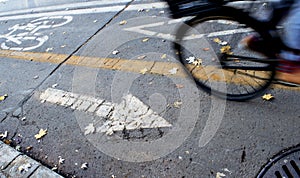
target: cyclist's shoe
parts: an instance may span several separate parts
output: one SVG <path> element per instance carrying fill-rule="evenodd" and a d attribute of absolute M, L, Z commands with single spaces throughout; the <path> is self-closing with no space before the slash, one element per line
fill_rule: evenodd
<path fill-rule="evenodd" d="M 300 61 L 294 61 L 284 60 L 280 60 L 277 69 L 276 79 L 282 81 L 290 83 L 300 84 Z"/>
<path fill-rule="evenodd" d="M 240 41 L 239 46 L 240 48 L 249 49 L 253 51 L 255 51 L 262 54 L 266 56 L 271 56 L 273 55 L 271 51 L 273 50 L 270 47 L 270 45 L 266 44 L 266 42 L 261 38 L 257 35 L 253 34 L 251 35 L 250 35 L 241 40 L 241 43 Z"/>

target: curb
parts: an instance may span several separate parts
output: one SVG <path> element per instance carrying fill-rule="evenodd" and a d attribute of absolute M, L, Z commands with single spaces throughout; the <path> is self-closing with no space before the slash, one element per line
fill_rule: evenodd
<path fill-rule="evenodd" d="M 19 152 L 7 145 L 0 141 L 0 178 L 8 178 L 12 177 L 17 178 L 39 178 L 43 177 L 48 178 L 46 177 L 57 178 L 63 178 L 63 177 L 46 167 L 42 165 L 38 162 L 27 156 Z"/>

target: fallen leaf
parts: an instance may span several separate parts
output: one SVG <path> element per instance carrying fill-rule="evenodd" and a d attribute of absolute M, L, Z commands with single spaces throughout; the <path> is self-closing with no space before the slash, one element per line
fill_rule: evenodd
<path fill-rule="evenodd" d="M 141 55 L 143 56 L 138 56 L 140 57 L 136 58 L 140 60 L 146 58 L 146 55 Z"/>
<path fill-rule="evenodd" d="M 225 46 L 223 46 L 220 50 L 221 53 L 226 54 L 232 54 L 231 50 L 231 46 L 227 45 Z"/>
<path fill-rule="evenodd" d="M 112 53 L 112 54 L 116 55 L 120 52 L 118 50 L 114 50 Z"/>
<path fill-rule="evenodd" d="M 59 158 L 59 162 L 58 160 L 59 164 L 63 164 L 65 160 L 66 159 L 63 159 L 60 155 Z"/>
<path fill-rule="evenodd" d="M 24 164 L 18 167 L 18 170 L 21 174 L 24 170 L 24 172 L 29 172 L 27 171 L 31 168 L 31 164 L 29 163 L 25 163 L 27 164 Z"/>
<path fill-rule="evenodd" d="M 52 48 L 48 48 L 47 47 L 46 52 L 52 51 L 54 49 Z"/>
<path fill-rule="evenodd" d="M 144 75 L 145 74 L 149 71 L 148 70 L 147 68 L 144 68 L 140 70 L 140 73 Z"/>
<path fill-rule="evenodd" d="M 12 141 L 13 140 L 5 139 L 4 138 L 3 142 L 8 145 L 10 145 Z"/>
<path fill-rule="evenodd" d="M 120 22 L 119 21 L 119 25 L 124 25 L 128 23 L 126 22 L 128 21 L 124 20 Z"/>
<path fill-rule="evenodd" d="M 223 173 L 217 172 L 216 177 L 217 178 L 225 177 L 226 175 Z"/>
<path fill-rule="evenodd" d="M 9 96 L 6 94 L 2 96 L 0 96 L 0 101 L 3 101 Z"/>
<path fill-rule="evenodd" d="M 219 43 L 223 42 L 218 38 L 214 38 L 213 40 L 214 42 L 219 44 Z"/>
<path fill-rule="evenodd" d="M 203 51 L 209 51 L 211 49 L 209 48 L 203 48 Z"/>
<path fill-rule="evenodd" d="M 145 38 L 141 41 L 143 42 L 147 42 L 149 39 L 150 38 Z"/>
<path fill-rule="evenodd" d="M 84 136 L 85 135 L 91 134 L 95 132 L 95 128 L 93 124 L 94 123 L 91 123 L 86 127 L 85 128 Z"/>
<path fill-rule="evenodd" d="M 40 129 L 39 133 L 35 135 L 35 137 L 37 140 L 42 138 L 43 137 L 47 134 L 47 129 L 43 130 L 45 129 Z"/>
<path fill-rule="evenodd" d="M 177 101 L 175 102 L 174 102 L 173 106 L 176 108 L 181 108 L 179 107 L 183 104 L 182 103 L 181 101 Z"/>
<path fill-rule="evenodd" d="M 263 100 L 269 101 L 275 98 L 274 97 L 274 96 L 270 94 L 264 94 L 262 97 Z"/>
<path fill-rule="evenodd" d="M 54 84 L 53 83 L 52 88 L 56 88 L 58 86 L 57 82 L 56 84 Z"/>
<path fill-rule="evenodd" d="M 8 132 L 6 130 L 5 132 L 0 134 L 0 138 L 2 139 L 7 138 Z"/>
<path fill-rule="evenodd" d="M 228 44 L 228 42 L 224 41 L 223 41 L 219 43 L 220 45 L 224 46 Z"/>
<path fill-rule="evenodd" d="M 81 165 L 81 169 L 85 169 L 84 170 L 88 168 L 88 163 L 84 163 Z"/>
<path fill-rule="evenodd" d="M 17 151 L 21 151 L 21 147 L 22 146 L 18 145 L 15 147 Z"/>
<path fill-rule="evenodd" d="M 202 65 L 202 59 L 198 59 L 194 61 L 193 64 L 194 65 L 198 67 Z"/>
<path fill-rule="evenodd" d="M 196 58 L 192 56 L 193 57 L 188 57 L 186 60 L 189 64 L 194 62 Z"/>
<path fill-rule="evenodd" d="M 176 74 L 178 70 L 178 68 L 171 68 L 173 69 L 169 70 L 169 73 L 172 75 Z"/>
<path fill-rule="evenodd" d="M 176 88 L 181 89 L 179 88 L 184 88 L 184 85 L 180 84 L 176 84 Z"/>
<path fill-rule="evenodd" d="M 29 151 L 34 147 L 31 146 L 29 146 L 25 148 L 28 152 Z"/>
<path fill-rule="evenodd" d="M 164 53 L 161 57 L 161 59 L 163 59 L 167 58 L 167 55 L 165 54 Z"/>

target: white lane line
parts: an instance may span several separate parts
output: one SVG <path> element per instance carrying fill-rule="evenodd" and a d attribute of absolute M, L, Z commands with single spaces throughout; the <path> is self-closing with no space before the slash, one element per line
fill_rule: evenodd
<path fill-rule="evenodd" d="M 86 130 L 95 130 L 96 132 L 105 133 L 108 135 L 112 135 L 114 132 L 126 130 L 136 130 L 142 128 L 154 128 L 173 127 L 170 123 L 153 111 L 150 107 L 146 105 L 141 101 L 133 95 L 129 94 L 123 97 L 121 103 L 112 103 L 99 98 L 97 98 L 85 95 L 81 95 L 52 88 L 49 88 L 42 93 L 41 92 L 40 98 L 43 104 L 46 101 L 54 104 L 89 113 L 102 118 L 102 124 L 96 128 L 97 123 L 89 123 Z M 85 134 L 90 134 L 90 132 L 86 131 Z"/>
<path fill-rule="evenodd" d="M 69 4 L 56 5 L 44 7 L 40 7 L 27 9 L 17 10 L 5 12 L 1 12 L 0 15 L 1 16 L 10 16 L 19 14 L 34 13 L 38 13 L 50 11 L 59 11 L 68 9 L 81 8 L 81 9 L 96 6 L 105 6 L 118 4 L 122 4 L 130 2 L 130 0 L 116 0 L 112 1 L 110 0 L 101 0 L 103 1 L 98 1 L 84 2 Z"/>
<path fill-rule="evenodd" d="M 125 8 L 125 5 L 116 5 L 114 6 L 103 7 L 93 8 L 83 9 L 67 10 L 51 12 L 47 12 L 32 14 L 17 15 L 13 16 L 8 16 L 0 17 L 0 21 L 11 20 L 25 19 L 30 18 L 34 18 L 48 16 L 54 16 L 63 15 L 61 16 L 68 15 L 77 15 L 92 14 L 103 13 L 114 12 L 118 12 Z M 128 7 L 125 11 L 131 11 L 143 9 L 149 9 L 156 8 L 154 9 L 166 8 L 168 4 L 161 2 L 157 3 L 139 4 L 132 5 Z"/>
<path fill-rule="evenodd" d="M 178 19 L 176 20 L 172 20 L 165 22 L 158 22 L 147 24 L 140 25 L 131 27 L 125 28 L 122 30 L 133 32 L 142 34 L 148 36 L 154 36 L 168 40 L 175 40 L 175 35 L 164 33 L 158 32 L 160 31 L 155 31 L 152 29 L 150 28 L 157 27 L 161 27 L 165 26 L 169 24 L 178 23 L 183 21 L 186 19 Z M 184 37 L 183 40 L 188 40 L 199 39 L 205 37 L 216 37 L 221 36 L 232 35 L 241 33 L 245 33 L 253 31 L 252 29 L 248 28 L 244 28 L 240 29 L 226 30 L 216 32 L 212 32 L 207 34 L 199 34 L 195 35 L 195 34 L 187 36 Z M 225 23 L 221 21 L 219 21 L 222 23 Z"/>

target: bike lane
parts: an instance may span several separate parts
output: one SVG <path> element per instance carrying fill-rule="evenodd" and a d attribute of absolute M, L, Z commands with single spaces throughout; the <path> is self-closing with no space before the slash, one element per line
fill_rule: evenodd
<path fill-rule="evenodd" d="M 139 33 L 123 32 L 125 28 L 146 24 L 157 23 L 152 19 L 128 19 L 141 14 L 140 12 L 123 13 L 111 23 L 103 33 L 99 33 L 76 53 L 79 57 L 69 58 L 65 64 L 72 64 L 77 66 L 63 65 L 57 70 L 36 90 L 34 94 L 23 106 L 26 118 L 21 117 L 13 139 L 17 144 L 21 139 L 22 150 L 28 154 L 68 177 L 75 175 L 79 177 L 150 177 L 154 176 L 165 177 L 215 177 L 219 175 L 253 177 L 259 169 L 261 164 L 273 153 L 282 148 L 284 144 L 290 145 L 297 142 L 297 138 L 285 139 L 298 135 L 296 120 L 292 118 L 286 122 L 273 122 L 279 117 L 283 117 L 288 112 L 297 113 L 295 109 L 285 106 L 281 109 L 281 113 L 268 113 L 279 108 L 280 101 L 276 103 L 266 103 L 258 99 L 250 103 L 227 103 L 227 109 L 222 119 L 222 124 L 213 140 L 203 147 L 199 147 L 199 141 L 211 113 L 217 118 L 223 101 L 216 101 L 195 89 L 193 84 L 178 76 L 181 72 L 179 67 L 175 65 L 170 68 L 169 63 L 162 65 L 165 61 L 175 63 L 170 44 L 163 38 L 158 38 Z M 107 111 L 115 103 L 120 103 L 120 98 L 128 91 L 140 100 L 124 98 L 125 106 L 130 106 L 135 110 L 137 106 L 141 108 L 148 105 L 168 122 L 163 127 L 145 128 L 134 126 L 139 130 L 121 132 L 114 127 L 112 137 L 108 134 L 109 127 L 105 132 L 97 131 L 98 126 L 103 126 L 110 117 L 100 115 L 106 112 L 108 115 L 119 114 L 126 111 L 115 112 Z M 171 149 L 166 152 L 161 152 L 153 147 L 156 141 L 163 138 L 175 143 L 179 146 L 167 143 L 162 145 Z M 78 101 L 77 93 L 84 97 L 79 104 L 71 103 L 72 107 L 58 96 L 72 96 Z M 10 129 L 17 119 L 9 116 L 1 124 L 1 128 Z M 104 103 L 101 112 L 91 112 L 87 111 L 98 101 Z M 41 129 L 47 129 L 47 135 L 38 141 L 33 137 Z M 163 14 L 159 8 L 154 11 L 151 7 L 149 13 L 141 13 L 150 17 Z M 53 57 L 37 53 L 43 58 L 55 63 Z M 194 114 L 198 116 L 184 122 L 181 117 L 185 119 Z M 60 58 L 65 59 L 64 53 L 56 52 L 64 55 L 58 55 L 54 59 Z M 176 133 L 177 139 L 166 136 Z M 90 57 L 108 57 L 112 60 Z M 81 169 L 82 166 L 87 162 L 87 169 Z M 148 143 L 149 150 L 141 145 Z M 153 149 L 161 155 L 153 155 Z M 171 27 L 161 30 L 166 33 Z M 176 127 L 176 123 L 181 123 L 182 127 Z M 272 131 L 265 128 L 278 128 Z M 261 119 L 265 114 L 270 117 Z M 32 56 L 36 53 L 24 53 Z M 67 97 L 67 101 L 72 101 L 71 97 Z M 272 138 L 284 138 L 281 141 Z M 180 134 L 189 135 L 181 138 Z M 147 150 L 142 154 L 140 149 Z M 183 138 L 183 142 L 175 142 Z M 54 46 L 62 47 L 60 43 Z M 297 103 L 295 98 L 291 103 Z M 214 126 L 219 122 L 212 122 Z M 129 146 L 136 146 L 137 150 Z M 157 67 L 153 61 L 158 62 Z M 56 97 L 48 98 L 54 94 Z M 153 116 L 147 120 L 152 121 Z M 293 92 L 286 95 L 292 96 Z M 293 134 L 287 128 L 295 132 Z M 124 145 L 129 147 L 125 150 Z M 189 136 L 191 130 L 193 134 Z M 86 67 L 77 67 L 81 65 Z"/>

